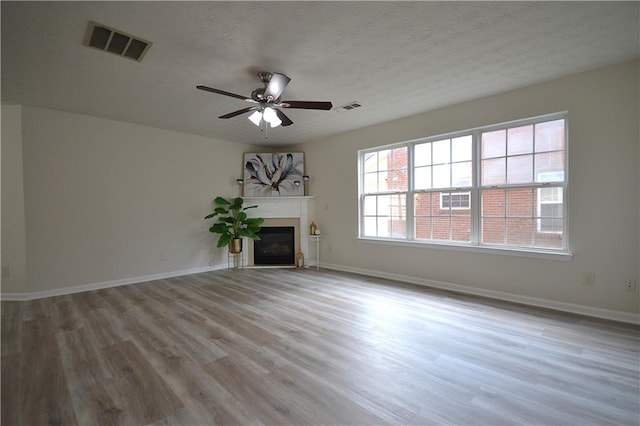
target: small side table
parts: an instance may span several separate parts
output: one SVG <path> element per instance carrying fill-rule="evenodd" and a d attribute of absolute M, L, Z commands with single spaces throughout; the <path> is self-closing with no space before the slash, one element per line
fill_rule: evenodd
<path fill-rule="evenodd" d="M 319 257 L 320 253 L 319 248 L 319 244 L 321 239 L 321 235 L 310 235 L 309 237 L 310 241 L 315 241 L 316 249 L 316 269 L 319 270 Z"/>
<path fill-rule="evenodd" d="M 228 260 L 227 269 L 243 269 L 245 265 L 245 249 L 239 253 L 232 253 L 227 250 L 227 254 Z"/>

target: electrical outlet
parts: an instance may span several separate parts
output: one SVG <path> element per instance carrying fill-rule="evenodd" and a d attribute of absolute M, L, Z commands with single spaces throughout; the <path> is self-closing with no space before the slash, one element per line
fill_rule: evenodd
<path fill-rule="evenodd" d="M 626 282 L 626 290 L 629 292 L 636 292 L 637 290 L 637 281 L 632 279 L 628 279 Z"/>
<path fill-rule="evenodd" d="M 593 272 L 583 272 L 582 283 L 583 281 L 583 286 L 592 287 L 596 285 L 595 277 L 595 273 Z"/>

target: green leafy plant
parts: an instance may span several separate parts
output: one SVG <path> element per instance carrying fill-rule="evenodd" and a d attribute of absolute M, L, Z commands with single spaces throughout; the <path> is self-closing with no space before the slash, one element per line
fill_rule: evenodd
<path fill-rule="evenodd" d="M 258 233 L 264 220 L 263 218 L 249 218 L 245 210 L 259 207 L 256 205 L 244 207 L 244 202 L 243 198 L 239 197 L 232 199 L 228 199 L 219 196 L 214 199 L 215 207 L 214 212 L 206 216 L 205 219 L 209 219 L 217 217 L 217 221 L 209 228 L 209 232 L 220 234 L 216 247 L 223 247 L 227 245 L 234 239 L 245 237 L 255 240 L 260 240 Z"/>

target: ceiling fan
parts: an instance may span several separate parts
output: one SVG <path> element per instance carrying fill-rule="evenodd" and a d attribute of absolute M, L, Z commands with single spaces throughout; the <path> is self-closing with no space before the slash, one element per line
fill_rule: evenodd
<path fill-rule="evenodd" d="M 248 118 L 257 126 L 268 123 L 271 127 L 284 126 L 288 126 L 294 123 L 281 110 L 281 108 L 309 109 L 322 110 L 329 110 L 333 107 L 331 102 L 313 101 L 292 101 L 288 100 L 282 101 L 281 96 L 285 88 L 291 80 L 285 74 L 266 72 L 261 72 L 257 74 L 264 87 L 258 88 L 251 93 L 251 97 L 249 97 L 201 85 L 196 86 L 198 89 L 236 98 L 246 101 L 254 105 L 220 116 L 221 119 L 228 119 L 246 113 L 254 111 Z"/>

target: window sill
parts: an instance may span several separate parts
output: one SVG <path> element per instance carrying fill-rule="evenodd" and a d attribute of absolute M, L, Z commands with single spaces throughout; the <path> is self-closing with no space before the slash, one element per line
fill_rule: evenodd
<path fill-rule="evenodd" d="M 469 244 L 459 243 L 441 243 L 387 239 L 361 237 L 357 237 L 357 240 L 366 243 L 370 243 L 406 247 L 451 250 L 455 251 L 513 256 L 552 260 L 559 261 L 571 261 L 574 253 L 561 251 L 548 251 L 537 249 L 522 249 L 510 248 L 499 246 L 474 246 Z"/>

